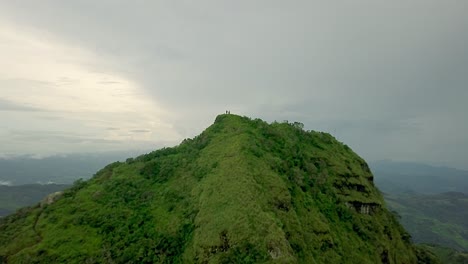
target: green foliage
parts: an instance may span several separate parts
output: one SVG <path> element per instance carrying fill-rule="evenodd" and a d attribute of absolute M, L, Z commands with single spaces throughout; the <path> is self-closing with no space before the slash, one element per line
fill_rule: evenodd
<path fill-rule="evenodd" d="M 234 246 L 227 253 L 222 255 L 219 260 L 219 263 L 243 263 L 247 264 L 262 263 L 268 261 L 268 254 L 264 251 L 259 250 L 257 246 L 248 242 L 238 245 Z"/>
<path fill-rule="evenodd" d="M 373 184 L 373 177 L 365 162 L 347 147 L 328 134 L 304 130 L 301 123 L 267 123 L 260 120 L 232 115 L 221 115 L 216 118 L 215 123 L 194 139 L 186 139 L 177 147 L 163 149 L 120 163 L 110 164 L 88 181 L 78 181 L 53 204 L 32 208 L 0 220 L 0 258 L 13 263 L 35 262 L 116 263 L 417 263 L 416 251 L 396 219 L 384 206 L 382 197 Z"/>
<path fill-rule="evenodd" d="M 416 252 L 418 259 L 418 263 L 422 264 L 429 263 L 437 263 L 435 264 L 441 263 L 439 257 L 438 257 L 429 249 L 423 246 L 417 246 L 416 248 Z M 443 262 L 446 263 L 448 262 Z"/>

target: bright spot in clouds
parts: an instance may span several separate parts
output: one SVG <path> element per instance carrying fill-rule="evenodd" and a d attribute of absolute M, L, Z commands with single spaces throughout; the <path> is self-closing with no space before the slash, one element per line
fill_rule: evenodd
<path fill-rule="evenodd" d="M 45 154 L 61 152 L 134 149 L 151 148 L 151 144 L 175 141 L 181 139 L 170 124 L 165 123 L 160 117 L 169 115 L 159 107 L 153 98 L 149 100 L 144 90 L 138 88 L 138 84 L 114 72 L 107 72 L 100 67 L 100 56 L 84 49 L 61 43 L 52 36 L 45 33 L 0 23 L 0 108 L 0 116 L 3 121 L 0 125 L 0 143 L 3 147 L 2 154 L 14 154 L 34 150 L 35 154 L 41 153 Z M 62 143 L 50 144 L 51 139 Z"/>
<path fill-rule="evenodd" d="M 147 150 L 178 143 L 184 137 L 193 137 L 212 123 L 216 115 L 225 111 L 270 121 L 279 120 L 300 121 L 309 129 L 330 132 L 368 161 L 384 159 L 425 162 L 468 169 L 468 123 L 466 118 L 468 93 L 468 30 L 467 1 L 416 0 L 372 1 L 298 1 L 293 4 L 285 1 L 138 1 L 87 0 L 79 1 L 0 1 L 0 156 L 7 154 L 46 154 L 119 150 Z"/>

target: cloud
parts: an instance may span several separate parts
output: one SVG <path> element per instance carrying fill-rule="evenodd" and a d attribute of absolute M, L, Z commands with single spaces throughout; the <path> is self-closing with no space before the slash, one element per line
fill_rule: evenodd
<path fill-rule="evenodd" d="M 155 100 L 150 100 L 143 89 L 125 76 L 116 73 L 111 69 L 97 67 L 100 60 L 99 54 L 63 42 L 49 34 L 30 28 L 24 28 L 10 22 L 0 24 L 0 54 L 3 59 L 0 63 L 0 85 L 2 92 L 0 100 L 0 129 L 3 138 L 0 143 L 3 154 L 47 153 L 53 154 L 57 152 L 83 150 L 88 151 L 97 147 L 108 150 L 139 147 L 152 142 L 157 144 L 181 139 L 176 130 L 162 118 L 168 116 Z M 148 133 L 138 133 L 135 128 L 140 130 Z M 125 132 L 134 130 L 131 134 Z"/>
<path fill-rule="evenodd" d="M 101 81 L 97 83 L 102 84 L 110 84 L 108 85 L 116 84 L 120 84 L 120 82 L 116 81 Z"/>
<path fill-rule="evenodd" d="M 120 143 L 116 140 L 108 140 L 100 138 L 95 138 L 85 135 L 67 132 L 49 131 L 11 131 L 11 139 L 18 142 L 50 142 L 52 141 L 56 143 L 77 144 L 88 143 L 111 144 Z"/>
<path fill-rule="evenodd" d="M 6 181 L 0 180 L 0 186 L 11 186 L 12 185 L 11 181 Z"/>
<path fill-rule="evenodd" d="M 334 132 L 367 159 L 399 159 L 444 162 L 466 167 L 468 143 L 467 103 L 468 35 L 467 3 L 463 1 L 414 0 L 340 2 L 326 1 L 298 1 L 293 4 L 279 1 L 250 1 L 144 2 L 82 1 L 77 2 L 48 0 L 35 3 L 1 2 L 0 15 L 7 23 L 2 28 L 0 49 L 9 50 L 0 63 L 0 69 L 8 72 L 10 78 L 35 80 L 43 83 L 10 82 L 4 98 L 15 104 L 62 112 L 65 117 L 81 122 L 80 129 L 93 131 L 105 139 L 129 140 L 132 136 L 152 140 L 194 136 L 211 123 L 216 115 L 228 109 L 235 113 L 275 120 L 301 121 L 310 129 Z"/>
<path fill-rule="evenodd" d="M 152 130 L 142 129 L 132 129 L 134 130 L 130 130 L 130 132 L 135 133 L 150 133 L 151 131 Z"/>
<path fill-rule="evenodd" d="M 12 102 L 8 100 L 5 100 L 0 98 L 0 111 L 29 111 L 34 112 L 41 111 L 40 109 L 23 105 Z"/>

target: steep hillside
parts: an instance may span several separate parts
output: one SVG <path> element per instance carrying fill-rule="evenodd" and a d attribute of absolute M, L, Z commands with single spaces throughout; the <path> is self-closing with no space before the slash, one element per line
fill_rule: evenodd
<path fill-rule="evenodd" d="M 428 253 L 411 245 L 410 237 L 384 205 L 383 198 L 374 186 L 373 177 L 366 163 L 349 148 L 325 133 L 303 131 L 302 124 L 275 123 L 271 124 L 234 115 L 219 115 L 215 123 L 194 139 L 184 140 L 178 147 L 162 149 L 125 162 L 108 165 L 88 181 L 79 181 L 63 193 L 49 197 L 48 202 L 26 209 L 0 220 L 0 260 L 9 263 L 98 263 L 102 262 L 115 263 L 417 263 L 417 253 L 423 259 L 429 259 Z"/>

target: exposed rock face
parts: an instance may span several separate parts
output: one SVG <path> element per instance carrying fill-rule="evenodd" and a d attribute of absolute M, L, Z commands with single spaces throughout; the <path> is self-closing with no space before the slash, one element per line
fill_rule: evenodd
<path fill-rule="evenodd" d="M 63 191 L 59 191 L 48 195 L 41 201 L 40 206 L 40 207 L 44 207 L 44 206 L 53 204 L 55 202 L 62 197 L 63 193 Z"/>
<path fill-rule="evenodd" d="M 379 208 L 380 210 L 381 205 L 376 203 L 365 203 L 358 201 L 354 201 L 350 202 L 347 202 L 346 204 L 348 208 L 352 208 L 353 209 L 357 212 L 363 214 L 370 215 L 375 213 Z"/>

